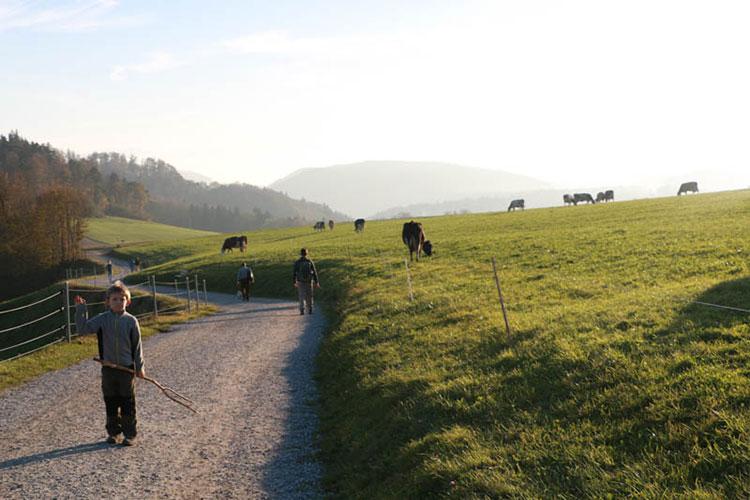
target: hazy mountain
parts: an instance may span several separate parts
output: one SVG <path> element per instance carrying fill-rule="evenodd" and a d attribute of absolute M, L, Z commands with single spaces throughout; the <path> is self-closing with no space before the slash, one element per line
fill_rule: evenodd
<path fill-rule="evenodd" d="M 501 193 L 511 193 L 549 188 L 549 184 L 538 179 L 510 173 L 436 162 L 370 161 L 361 163 L 301 169 L 271 184 L 270 188 L 283 192 L 294 198 L 301 198 L 326 204 L 336 210 L 342 211 L 354 217 L 368 217 L 393 207 L 424 203 L 436 203 L 444 201 L 485 196 Z"/>
<path fill-rule="evenodd" d="M 191 181 L 201 183 L 210 184 L 216 181 L 202 174 L 192 171 L 179 169 L 178 171 L 184 179 Z"/>

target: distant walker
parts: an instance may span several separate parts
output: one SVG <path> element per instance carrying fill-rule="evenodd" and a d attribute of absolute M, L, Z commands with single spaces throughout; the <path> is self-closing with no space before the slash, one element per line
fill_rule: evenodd
<path fill-rule="evenodd" d="M 509 206 L 507 211 L 510 212 L 511 210 L 515 211 L 517 209 L 525 210 L 525 203 L 524 199 L 515 199 L 517 200 L 512 200 Z"/>
<path fill-rule="evenodd" d="M 699 192 L 697 182 L 692 181 L 688 182 L 682 183 L 678 191 L 677 195 L 679 196 L 683 194 L 687 194 L 688 192 L 697 193 Z"/>

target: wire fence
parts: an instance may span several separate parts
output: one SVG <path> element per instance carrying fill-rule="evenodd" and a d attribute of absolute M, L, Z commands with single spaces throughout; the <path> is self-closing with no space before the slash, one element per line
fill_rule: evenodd
<path fill-rule="evenodd" d="M 8 309 L 0 310 L 0 363 L 16 359 L 64 341 L 70 342 L 72 338 L 79 335 L 75 322 L 75 296 L 80 296 L 86 300 L 87 314 L 91 317 L 106 310 L 106 288 L 97 286 L 72 288 L 67 280 L 60 290 L 26 304 Z M 156 282 L 154 275 L 144 282 L 128 285 L 132 292 L 131 302 L 129 312 L 140 320 L 188 311 L 198 311 L 207 304 L 205 279 L 201 290 L 199 277 L 195 275 L 170 282 Z"/>

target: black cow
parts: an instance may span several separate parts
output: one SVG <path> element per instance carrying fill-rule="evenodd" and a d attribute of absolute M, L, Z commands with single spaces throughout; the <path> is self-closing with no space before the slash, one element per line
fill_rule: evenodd
<path fill-rule="evenodd" d="M 677 194 L 678 196 L 682 194 L 686 194 L 689 192 L 696 193 L 700 192 L 698 190 L 697 182 L 693 181 L 689 182 L 682 183 Z"/>
<path fill-rule="evenodd" d="M 597 203 L 602 202 L 603 202 L 606 200 L 604 192 L 598 192 L 595 200 Z"/>
<path fill-rule="evenodd" d="M 402 231 L 402 240 L 409 249 L 410 253 L 410 260 L 413 260 L 413 254 L 416 253 L 417 262 L 419 260 L 423 250 L 426 255 L 431 256 L 432 250 L 432 244 L 425 240 L 425 235 L 421 224 L 411 221 L 404 224 Z"/>
<path fill-rule="evenodd" d="M 509 212 L 512 210 L 514 211 L 519 208 L 523 210 L 525 208 L 525 204 L 524 199 L 515 199 L 517 200 L 512 200 L 509 206 L 507 211 Z"/>
<path fill-rule="evenodd" d="M 575 199 L 569 194 L 564 194 L 563 197 L 564 203 L 565 205 L 569 205 L 571 204 L 575 205 L 576 203 Z"/>
<path fill-rule="evenodd" d="M 329 220 L 328 223 L 329 229 L 332 231 L 334 228 L 335 224 L 333 220 Z"/>
<path fill-rule="evenodd" d="M 594 199 L 591 194 L 587 193 L 576 193 L 572 196 L 574 196 L 574 201 L 576 205 L 580 202 L 584 202 L 594 204 L 596 203 Z"/>
<path fill-rule="evenodd" d="M 247 247 L 247 237 L 243 235 L 237 236 L 226 238 L 222 246 L 221 251 L 222 254 L 228 251 L 232 252 L 234 248 L 239 248 L 241 252 L 244 252 Z"/>
<path fill-rule="evenodd" d="M 325 222 L 323 221 L 319 221 L 314 224 L 313 229 L 316 231 L 324 231 L 325 227 Z"/>
<path fill-rule="evenodd" d="M 360 218 L 360 219 L 355 220 L 354 224 L 355 230 L 355 232 L 361 232 L 364 230 L 365 224 L 365 219 Z"/>
<path fill-rule="evenodd" d="M 607 190 L 604 192 L 605 202 L 614 201 L 614 191 L 612 190 Z"/>

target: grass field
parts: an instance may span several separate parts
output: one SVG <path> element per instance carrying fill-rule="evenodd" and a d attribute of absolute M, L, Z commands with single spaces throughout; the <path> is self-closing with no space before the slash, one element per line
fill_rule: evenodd
<path fill-rule="evenodd" d="M 409 302 L 399 221 L 371 222 L 359 236 L 344 224 L 324 234 L 301 228 L 249 233 L 249 252 L 219 255 L 222 236 L 140 245 L 122 250 L 145 256 L 162 279 L 184 269 L 206 275 L 211 289 L 233 291 L 236 267 L 245 259 L 253 266 L 257 281 L 254 294 L 292 297 L 291 266 L 301 246 L 307 246 L 320 270 L 323 297 L 332 321 L 318 359 L 325 487 L 333 497 L 406 498 L 437 496 L 476 498 L 504 496 L 582 498 L 626 496 L 750 497 L 750 331 L 747 314 L 693 304 L 693 300 L 750 309 L 749 244 L 750 190 L 596 205 L 421 219 L 436 255 L 411 266 L 415 300 Z M 495 256 L 513 330 L 510 336 L 505 333 L 489 260 Z"/>
<path fill-rule="evenodd" d="M 216 234 L 208 231 L 195 230 L 157 223 L 117 217 L 87 218 L 87 225 L 86 236 L 94 240 L 114 245 L 131 244 L 137 242 L 172 240 L 179 240 Z"/>

